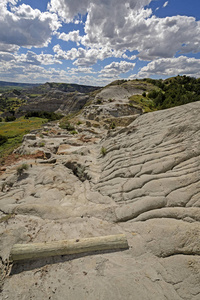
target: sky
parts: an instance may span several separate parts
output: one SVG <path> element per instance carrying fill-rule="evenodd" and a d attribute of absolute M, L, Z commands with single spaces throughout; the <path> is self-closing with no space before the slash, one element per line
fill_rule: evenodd
<path fill-rule="evenodd" d="M 105 85 L 117 79 L 166 78 L 178 75 L 185 75 L 195 77 L 200 77 L 200 4 L 198 0 L 98 0 L 0 0 L 0 80 L 5 81 L 31 83 L 62 82 L 101 86 Z"/>

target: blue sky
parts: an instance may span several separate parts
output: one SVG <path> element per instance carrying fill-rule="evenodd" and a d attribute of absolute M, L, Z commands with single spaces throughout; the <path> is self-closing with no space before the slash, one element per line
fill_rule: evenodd
<path fill-rule="evenodd" d="M 165 78 L 184 74 L 189 76 L 200 77 L 200 17 L 199 0 L 184 1 L 180 0 L 103 0 L 99 1 L 94 0 L 0 0 L 0 80 L 18 82 L 42 83 L 47 82 L 65 82 L 94 85 L 105 85 L 117 79 L 131 79 L 148 77 L 155 78 Z"/>

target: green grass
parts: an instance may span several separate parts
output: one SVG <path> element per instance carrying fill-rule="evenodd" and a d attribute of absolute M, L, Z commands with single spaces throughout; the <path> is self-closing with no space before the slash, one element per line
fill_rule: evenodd
<path fill-rule="evenodd" d="M 0 93 L 2 93 L 12 91 L 15 89 L 21 91 L 19 90 L 23 90 L 23 87 L 15 86 L 3 86 L 5 87 L 0 87 Z"/>
<path fill-rule="evenodd" d="M 20 176 L 24 173 L 24 170 L 28 170 L 29 166 L 28 164 L 24 163 L 22 165 L 17 168 L 17 175 Z"/>
<path fill-rule="evenodd" d="M 4 216 L 0 218 L 0 223 L 4 223 L 3 222 L 7 223 L 9 219 L 13 218 L 15 215 L 15 214 L 10 213 L 8 214 L 7 214 Z"/>
<path fill-rule="evenodd" d="M 102 156 L 105 156 L 107 153 L 107 149 L 106 148 L 102 146 L 100 152 Z"/>
<path fill-rule="evenodd" d="M 3 112 L 12 110 L 15 111 L 17 109 L 27 101 L 23 100 L 22 100 L 17 97 L 18 96 L 14 97 L 2 97 L 1 95 L 0 100 L 0 110 Z"/>
<path fill-rule="evenodd" d="M 40 94 L 29 94 L 29 96 L 28 94 L 29 98 L 35 98 L 42 95 Z"/>
<path fill-rule="evenodd" d="M 22 117 L 13 122 L 7 122 L 9 123 L 1 122 L 0 125 L 0 135 L 5 136 L 8 138 L 7 142 L 0 146 L 0 162 L 16 148 L 19 146 L 22 141 L 24 135 L 28 133 L 32 130 L 40 128 L 42 124 L 43 124 L 48 121 L 46 119 L 36 118 L 25 119 Z"/>
<path fill-rule="evenodd" d="M 73 130 L 69 132 L 73 135 L 77 134 L 79 133 L 75 130 Z"/>
<path fill-rule="evenodd" d="M 129 98 L 129 105 L 134 106 L 134 105 L 138 106 L 142 108 L 144 112 L 148 112 L 155 111 L 156 109 L 154 105 L 154 104 L 153 100 L 149 99 L 148 97 L 144 97 L 141 95 L 134 95 Z"/>
<path fill-rule="evenodd" d="M 69 122 L 69 121 L 65 119 L 66 120 L 62 120 L 61 124 L 60 122 L 60 126 L 62 129 L 66 129 L 68 131 L 74 131 L 75 129 L 74 125 Z"/>

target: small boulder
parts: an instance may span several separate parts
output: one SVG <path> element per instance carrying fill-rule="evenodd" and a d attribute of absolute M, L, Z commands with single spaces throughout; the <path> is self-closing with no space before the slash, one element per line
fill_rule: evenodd
<path fill-rule="evenodd" d="M 27 140 L 36 140 L 36 135 L 34 134 L 28 134 L 24 136 L 23 141 L 23 142 Z"/>

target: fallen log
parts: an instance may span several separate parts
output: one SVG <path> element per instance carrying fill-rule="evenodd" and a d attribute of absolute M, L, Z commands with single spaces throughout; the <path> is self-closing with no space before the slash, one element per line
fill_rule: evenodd
<path fill-rule="evenodd" d="M 97 237 L 78 239 L 67 240 L 57 241 L 42 243 L 18 244 L 16 244 L 12 247 L 10 255 L 10 260 L 14 262 L 17 261 L 49 257 L 53 256 L 75 254 L 84 253 L 97 251 L 127 249 L 128 247 L 128 243 L 125 234 L 119 234 L 117 235 L 103 236 Z"/>

